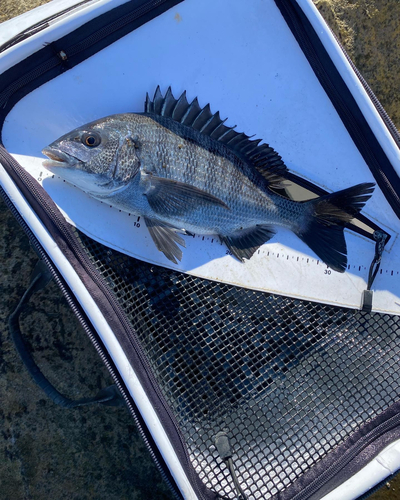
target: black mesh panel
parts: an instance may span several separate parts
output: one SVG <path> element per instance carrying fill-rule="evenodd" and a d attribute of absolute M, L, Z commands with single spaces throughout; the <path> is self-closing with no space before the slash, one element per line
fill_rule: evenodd
<path fill-rule="evenodd" d="M 268 294 L 201 279 L 142 262 L 109 249 L 78 232 L 79 238 L 91 259 L 117 298 L 136 331 L 164 395 L 174 413 L 185 439 L 193 465 L 204 483 L 210 488 L 229 498 L 235 498 L 233 483 L 213 444 L 215 434 L 223 429 L 229 434 L 234 450 L 234 465 L 240 484 L 250 498 L 269 498 L 284 488 L 343 441 L 356 429 L 384 410 L 398 399 L 400 384 L 398 365 L 400 348 L 399 317 L 377 314 L 371 314 Z"/>

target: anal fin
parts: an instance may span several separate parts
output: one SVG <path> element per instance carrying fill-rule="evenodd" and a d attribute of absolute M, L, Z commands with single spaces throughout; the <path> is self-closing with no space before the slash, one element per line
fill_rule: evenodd
<path fill-rule="evenodd" d="M 220 235 L 221 240 L 228 248 L 236 258 L 243 262 L 245 258 L 249 260 L 252 256 L 262 244 L 266 242 L 274 236 L 275 232 L 271 227 L 263 225 L 259 225 L 248 229 L 239 230 L 228 236 Z"/>
<path fill-rule="evenodd" d="M 178 245 L 185 247 L 185 240 L 177 234 L 179 230 L 160 221 L 145 217 L 144 220 L 151 236 L 158 250 L 162 252 L 170 261 L 176 264 L 182 259 L 182 251 Z"/>

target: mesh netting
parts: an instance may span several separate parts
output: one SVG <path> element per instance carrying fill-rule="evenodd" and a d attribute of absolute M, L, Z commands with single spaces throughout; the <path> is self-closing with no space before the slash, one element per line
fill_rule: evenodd
<path fill-rule="evenodd" d="M 193 465 L 206 486 L 229 498 L 236 498 L 232 481 L 213 444 L 216 433 L 223 430 L 228 433 L 234 448 L 234 465 L 242 488 L 250 498 L 269 498 L 284 488 L 348 437 L 358 427 L 377 415 L 397 400 L 400 392 L 399 362 L 400 344 L 400 322 L 397 316 L 371 314 L 268 294 L 201 279 L 142 262 L 109 249 L 78 232 L 83 246 L 124 310 L 136 331 L 162 391 L 174 414 L 184 436 Z"/>

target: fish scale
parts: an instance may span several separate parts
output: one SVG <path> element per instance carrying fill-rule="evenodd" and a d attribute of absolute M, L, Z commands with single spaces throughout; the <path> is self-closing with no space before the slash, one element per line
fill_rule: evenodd
<path fill-rule="evenodd" d="M 176 100 L 169 87 L 164 97 L 158 87 L 152 101 L 147 94 L 144 113 L 129 113 L 110 116 L 82 126 L 56 140 L 42 152 L 51 159 L 43 165 L 99 200 L 105 200 L 120 210 L 142 216 L 156 247 L 171 261 L 176 263 L 181 259 L 184 240 L 178 233 L 193 233 L 218 236 L 236 258 L 242 261 L 251 258 L 256 250 L 274 236 L 276 225 L 290 229 L 312 249 L 329 267 L 343 273 L 347 265 L 347 251 L 344 232 L 347 223 L 359 213 L 373 192 L 374 184 L 366 183 L 304 202 L 290 200 L 284 188 L 287 169 L 279 154 L 269 145 L 227 126 L 218 113 L 212 114 L 209 104 L 202 109 L 196 99 L 189 104 L 184 93 Z"/>
<path fill-rule="evenodd" d="M 169 165 L 165 172 L 156 167 L 157 174 L 172 178 L 179 178 L 184 182 L 212 192 L 225 201 L 232 208 L 234 204 L 243 204 L 243 202 L 252 200 L 261 204 L 258 211 L 263 212 L 269 201 L 261 189 L 262 180 L 255 169 L 250 169 L 246 172 L 247 165 L 238 157 L 228 150 L 223 144 L 219 145 L 207 137 L 192 129 L 183 130 L 178 128 L 173 120 L 166 118 L 162 120 L 156 119 L 164 127 L 175 132 L 166 136 L 161 135 L 155 143 L 169 144 L 168 155 L 160 158 L 160 163 Z M 227 194 L 233 192 L 236 196 L 232 199 L 227 198 Z M 143 158 L 143 167 L 146 168 L 146 158 Z M 183 170 L 178 169 L 176 165 L 183 165 Z M 155 118 L 151 115 L 147 115 L 151 119 Z M 150 151 L 150 156 L 155 155 Z"/>

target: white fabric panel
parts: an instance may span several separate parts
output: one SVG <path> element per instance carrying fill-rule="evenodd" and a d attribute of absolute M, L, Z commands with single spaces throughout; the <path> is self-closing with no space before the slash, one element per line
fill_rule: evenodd
<path fill-rule="evenodd" d="M 80 125 L 106 115 L 130 111 L 142 111 L 146 91 L 152 94 L 159 83 L 164 93 L 170 84 L 176 97 L 186 88 L 189 100 L 198 95 L 201 106 L 209 102 L 213 111 L 220 110 L 222 117 L 229 117 L 227 124 L 237 124 L 237 130 L 261 137 L 280 153 L 290 170 L 331 191 L 345 188 L 357 183 L 373 181 L 373 177 L 311 69 L 273 0 L 252 0 L 248 2 L 186 0 L 66 73 L 42 86 L 21 100 L 9 114 L 3 135 L 6 147 L 44 186 L 70 221 L 83 231 L 104 244 L 138 258 L 199 276 L 265 291 L 327 303 L 359 308 L 374 253 L 374 243 L 350 231 L 346 231 L 349 265 L 348 271 L 342 275 L 329 270 L 304 243 L 288 231 L 282 230 L 244 265 L 227 254 L 227 249 L 219 243 L 218 238 L 185 237 L 186 245 L 182 262 L 175 266 L 157 251 L 145 227 L 134 217 L 91 199 L 74 187 L 47 173 L 41 165 L 41 149 L 61 135 Z M 393 313 L 400 312 L 400 246 L 398 242 L 399 222 L 380 191 L 376 189 L 363 212 L 393 236 L 382 258 L 382 268 L 374 283 L 374 310 Z"/>

